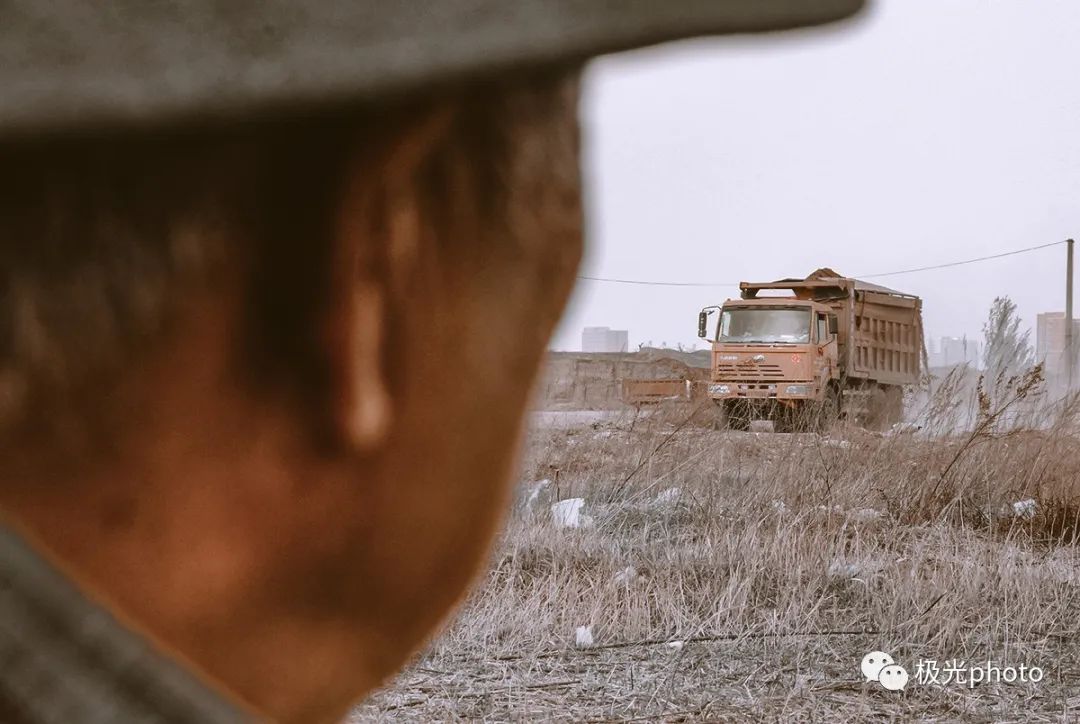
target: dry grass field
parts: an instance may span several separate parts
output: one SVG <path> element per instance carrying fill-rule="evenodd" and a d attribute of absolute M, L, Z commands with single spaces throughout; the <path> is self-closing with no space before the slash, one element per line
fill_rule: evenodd
<path fill-rule="evenodd" d="M 1022 380 L 997 402 L 943 386 L 918 410 L 922 431 L 881 434 L 838 428 L 827 434 L 732 433 L 710 429 L 708 409 L 675 408 L 565 428 L 533 428 L 523 461 L 519 496 L 485 578 L 452 623 L 408 669 L 356 711 L 354 720 L 799 721 L 1080 721 L 1080 411 L 1075 403 L 1034 403 Z M 1040 683 L 936 684 L 915 682 L 919 659 L 1038 666 L 1045 672 Z M 890 653 L 913 677 L 905 691 L 890 692 L 859 674 L 862 656 L 876 648 Z M 561 527 L 550 510 L 553 502 L 583 498 L 579 527 Z M 577 628 L 589 627 L 592 643 L 578 641 Z"/>

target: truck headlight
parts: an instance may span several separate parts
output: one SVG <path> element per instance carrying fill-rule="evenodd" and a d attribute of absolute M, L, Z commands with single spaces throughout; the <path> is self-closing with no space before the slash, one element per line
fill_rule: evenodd
<path fill-rule="evenodd" d="M 730 394 L 730 386 L 726 384 L 710 384 L 708 389 L 710 394 L 715 395 L 725 395 Z"/>
<path fill-rule="evenodd" d="M 806 396 L 810 394 L 809 385 L 788 385 L 785 389 L 785 394 L 793 396 Z"/>

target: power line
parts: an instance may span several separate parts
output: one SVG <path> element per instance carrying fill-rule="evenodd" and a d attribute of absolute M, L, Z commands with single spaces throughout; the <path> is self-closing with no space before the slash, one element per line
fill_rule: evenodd
<path fill-rule="evenodd" d="M 909 269 L 880 273 L 855 275 L 855 277 L 863 279 L 878 278 L 955 267 L 1031 252 L 1068 243 L 1063 240 L 1035 246 L 969 259 Z M 634 285 L 680 287 L 738 287 L 739 283 L 678 282 L 613 278 L 578 275 L 577 279 L 589 281 Z"/>
<path fill-rule="evenodd" d="M 990 260 L 1021 254 L 1068 243 L 1063 240 L 1036 246 L 979 257 L 966 260 L 904 270 L 874 274 L 858 275 L 856 276 L 864 279 L 885 277 L 931 270 L 953 267 Z"/>

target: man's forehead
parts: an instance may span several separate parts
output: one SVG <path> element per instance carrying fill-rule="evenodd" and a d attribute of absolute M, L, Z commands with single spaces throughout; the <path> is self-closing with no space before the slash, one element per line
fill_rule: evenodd
<path fill-rule="evenodd" d="M 598 54 L 699 35 L 766 31 L 828 22 L 856 13 L 864 0 L 442 0 L 438 2 L 388 2 L 384 0 L 184 0 L 115 0 L 90 4 L 82 0 L 10 0 L 3 5 L 0 46 L 0 139 L 27 134 L 136 127 L 163 123 L 242 117 L 259 111 L 372 100 L 471 79 L 576 62 Z"/>

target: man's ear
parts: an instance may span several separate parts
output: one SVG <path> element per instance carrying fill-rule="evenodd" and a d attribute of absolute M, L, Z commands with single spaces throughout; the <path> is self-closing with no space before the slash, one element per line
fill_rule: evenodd
<path fill-rule="evenodd" d="M 387 372 L 391 304 L 395 303 L 393 289 L 409 276 L 417 244 L 416 225 L 395 223 L 385 207 L 391 194 L 372 192 L 353 182 L 349 189 L 357 196 L 345 198 L 336 244 L 337 250 L 333 281 L 333 306 L 328 317 L 329 356 L 332 379 L 333 421 L 336 437 L 350 449 L 363 453 L 375 451 L 385 441 L 391 429 L 395 407 Z"/>
<path fill-rule="evenodd" d="M 334 422 L 337 438 L 356 452 L 371 452 L 383 445 L 393 426 L 394 400 L 387 373 L 389 326 L 393 305 L 401 303 L 420 251 L 422 225 L 414 181 L 418 171 L 453 121 L 454 109 L 446 109 L 397 134 L 390 142 L 379 144 L 380 151 L 375 158 L 362 154 L 351 164 L 336 228 L 332 299 L 334 303 L 328 318 L 327 340 L 333 378 Z"/>
<path fill-rule="evenodd" d="M 358 452 L 369 452 L 379 447 L 389 434 L 393 413 L 393 404 L 384 368 L 387 310 L 386 292 L 378 282 L 357 280 L 353 293 L 342 297 L 346 308 L 341 310 L 340 318 L 342 341 L 335 349 L 342 357 L 331 361 L 336 372 L 335 407 L 335 424 L 338 437 L 350 448 Z"/>

